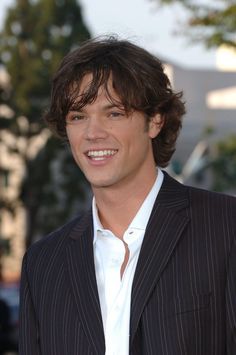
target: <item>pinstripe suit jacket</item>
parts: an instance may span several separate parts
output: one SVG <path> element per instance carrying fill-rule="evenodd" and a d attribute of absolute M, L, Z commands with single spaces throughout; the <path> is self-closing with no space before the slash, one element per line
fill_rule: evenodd
<path fill-rule="evenodd" d="M 165 174 L 164 181 L 154 206 L 146 231 L 133 282 L 130 327 L 130 355 L 215 355 L 236 354 L 236 244 L 235 240 L 236 222 L 236 198 L 183 186 Z M 76 219 L 32 246 L 25 255 L 23 263 L 21 291 L 20 338 L 20 355 L 103 355 L 105 351 L 104 335 L 93 261 L 93 233 L 91 211 L 80 219 Z"/>

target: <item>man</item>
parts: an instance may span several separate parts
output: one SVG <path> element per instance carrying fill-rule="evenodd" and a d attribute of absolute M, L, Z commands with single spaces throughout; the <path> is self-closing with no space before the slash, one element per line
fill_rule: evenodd
<path fill-rule="evenodd" d="M 74 159 L 90 183 L 94 196 L 91 211 L 67 224 L 31 247 L 24 257 L 21 288 L 20 355 L 129 355 L 215 355 L 236 354 L 236 247 L 235 238 L 236 216 L 236 203 L 234 198 L 181 185 L 159 169 L 167 165 L 174 151 L 176 141 L 185 109 L 180 94 L 174 92 L 159 60 L 143 49 L 127 41 L 107 38 L 89 41 L 65 57 L 53 80 L 51 104 L 45 118 L 53 130 L 61 137 L 69 141 Z"/>

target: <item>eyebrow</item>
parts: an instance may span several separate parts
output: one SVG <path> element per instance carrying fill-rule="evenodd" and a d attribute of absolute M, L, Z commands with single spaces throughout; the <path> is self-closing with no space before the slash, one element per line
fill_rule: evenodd
<path fill-rule="evenodd" d="M 118 105 L 114 104 L 110 103 L 112 104 L 108 104 L 103 107 L 104 110 L 112 109 L 113 108 L 117 108 L 123 110 L 124 110 L 124 106 L 122 104 Z"/>
<path fill-rule="evenodd" d="M 122 104 L 118 105 L 111 103 L 112 104 L 107 104 L 102 107 L 103 112 L 104 111 L 115 108 L 122 110 L 126 111 L 125 110 L 125 109 L 123 105 Z M 87 107 L 85 106 L 81 108 L 78 107 L 78 110 L 76 107 L 76 106 L 69 109 L 68 113 L 73 112 L 84 112 L 84 107 Z"/>

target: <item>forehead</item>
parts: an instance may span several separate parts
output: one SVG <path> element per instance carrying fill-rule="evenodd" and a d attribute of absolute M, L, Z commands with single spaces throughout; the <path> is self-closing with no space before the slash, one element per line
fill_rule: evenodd
<path fill-rule="evenodd" d="M 108 77 L 109 78 L 97 77 L 96 75 L 96 77 L 91 73 L 87 73 L 89 74 L 85 74 L 82 79 L 79 86 L 79 94 L 83 94 L 92 90 L 93 92 L 98 91 L 103 88 L 107 89 L 110 92 L 117 95 L 117 94 L 114 89 L 113 84 L 113 78 L 111 73 Z"/>
<path fill-rule="evenodd" d="M 93 80 L 93 76 L 90 72 L 89 74 L 85 74 L 82 79 L 79 87 L 79 93 L 81 94 L 87 91 L 88 91 L 88 90 L 91 86 Z"/>
<path fill-rule="evenodd" d="M 71 96 L 72 100 L 72 107 L 77 106 L 81 108 L 88 105 L 93 103 L 102 97 L 111 103 L 117 105 L 122 105 L 122 101 L 120 97 L 114 88 L 112 75 L 110 74 L 106 80 L 99 79 L 98 77 L 94 77 L 92 73 L 89 73 L 84 75 L 79 84 L 75 82 L 72 86 Z"/>

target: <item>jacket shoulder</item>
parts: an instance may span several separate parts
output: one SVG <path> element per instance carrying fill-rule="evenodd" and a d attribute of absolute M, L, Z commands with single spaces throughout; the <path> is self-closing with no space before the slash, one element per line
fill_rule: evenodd
<path fill-rule="evenodd" d="M 164 192 L 162 195 L 162 200 L 169 199 L 172 207 L 173 205 L 173 199 L 177 200 L 177 202 L 185 200 L 186 204 L 185 205 L 189 207 L 191 211 L 198 215 L 199 217 L 207 214 L 210 216 L 217 216 L 218 221 L 222 220 L 222 218 L 226 218 L 229 222 L 229 219 L 235 226 L 236 216 L 236 197 L 222 193 L 206 190 L 191 186 L 185 185 L 179 182 L 165 173 L 165 177 L 162 190 Z"/>
<path fill-rule="evenodd" d="M 188 187 L 189 195 L 190 212 L 192 216 L 195 216 L 202 223 L 209 224 L 216 234 L 222 227 L 222 232 L 226 233 L 226 229 L 230 234 L 230 239 L 235 238 L 236 230 L 236 198 L 232 196 L 222 193 L 206 190 L 199 189 L 194 187 Z"/>
<path fill-rule="evenodd" d="M 86 213 L 73 219 L 49 234 L 43 237 L 38 241 L 37 241 L 31 245 L 28 249 L 26 253 L 28 260 L 30 260 L 30 259 L 35 262 L 39 255 L 46 254 L 50 255 L 53 251 L 63 249 L 67 243 L 72 230 L 82 222 Z"/>
<path fill-rule="evenodd" d="M 223 193 L 207 190 L 202 189 L 195 187 L 187 186 L 187 187 L 191 201 L 192 202 L 196 201 L 197 202 L 205 203 L 210 204 L 214 204 L 216 209 L 218 204 L 219 205 L 227 205 L 236 208 L 236 197 Z"/>

